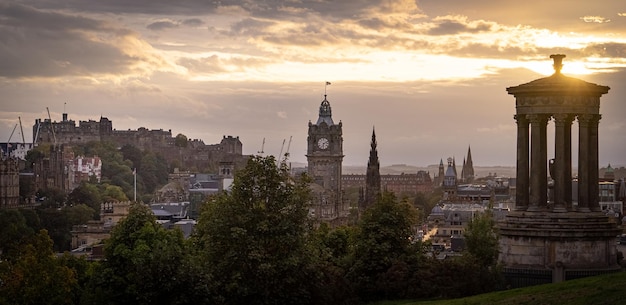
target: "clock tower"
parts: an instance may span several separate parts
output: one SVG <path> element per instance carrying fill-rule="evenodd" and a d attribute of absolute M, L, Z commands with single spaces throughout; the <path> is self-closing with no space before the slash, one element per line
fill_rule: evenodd
<path fill-rule="evenodd" d="M 342 195 L 341 182 L 343 153 L 342 146 L 343 142 L 342 133 L 342 123 L 335 124 L 332 119 L 331 106 L 324 94 L 324 99 L 321 104 L 319 110 L 319 116 L 315 125 L 310 121 L 308 127 L 308 146 L 307 150 L 308 172 L 309 176 L 313 178 L 312 196 L 313 194 L 313 209 L 316 217 L 330 219 L 335 218 L 347 211 L 343 204 Z"/>

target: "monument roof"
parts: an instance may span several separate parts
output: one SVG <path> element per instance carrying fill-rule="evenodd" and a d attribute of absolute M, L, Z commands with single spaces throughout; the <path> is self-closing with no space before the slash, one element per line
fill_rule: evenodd
<path fill-rule="evenodd" d="M 560 95 L 581 95 L 595 95 L 599 96 L 608 93 L 610 87 L 599 85 L 563 75 L 560 71 L 562 66 L 561 60 L 566 56 L 558 54 L 550 57 L 554 59 L 554 65 L 555 73 L 551 76 L 542 78 L 523 84 L 517 86 L 509 87 L 506 89 L 508 93 L 516 96 L 519 95 L 551 95 L 555 94 Z"/>

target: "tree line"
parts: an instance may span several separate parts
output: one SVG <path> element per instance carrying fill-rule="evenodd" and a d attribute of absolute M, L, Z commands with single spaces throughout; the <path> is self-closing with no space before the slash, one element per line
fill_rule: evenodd
<path fill-rule="evenodd" d="M 128 216 L 115 226 L 104 247 L 104 260 L 90 261 L 67 254 L 55 255 L 49 233 L 45 230 L 36 230 L 35 217 L 24 211 L 0 211 L 0 304 L 312 304 L 362 304 L 381 300 L 443 298 L 459 297 L 494 290 L 499 280 L 497 264 L 497 237 L 493 229 L 493 219 L 487 214 L 477 217 L 467 230 L 467 250 L 463 256 L 442 260 L 434 258 L 427 244 L 413 239 L 413 228 L 419 218 L 413 205 L 397 199 L 392 193 L 383 192 L 376 204 L 363 212 L 356 224 L 334 228 L 312 222 L 307 213 L 311 196 L 307 175 L 292 178 L 285 163 L 277 165 L 275 157 L 251 157 L 245 168 L 237 173 L 231 190 L 210 198 L 204 203 L 194 232 L 189 239 L 184 239 L 181 230 L 167 230 L 158 224 L 149 208 L 141 203 L 132 205 Z"/>

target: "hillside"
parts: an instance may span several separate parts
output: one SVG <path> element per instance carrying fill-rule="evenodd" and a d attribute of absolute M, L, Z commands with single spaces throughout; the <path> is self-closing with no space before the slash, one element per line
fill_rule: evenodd
<path fill-rule="evenodd" d="M 531 304 L 535 305 L 550 304 L 566 304 L 570 305 L 599 304 L 623 304 L 626 299 L 626 271 L 613 274 L 591 277 L 563 282 L 554 284 L 549 284 L 517 289 L 496 292 L 464 298 L 448 300 L 426 301 L 390 301 L 374 303 L 376 305 L 467 305 L 491 304 L 514 305 Z"/>

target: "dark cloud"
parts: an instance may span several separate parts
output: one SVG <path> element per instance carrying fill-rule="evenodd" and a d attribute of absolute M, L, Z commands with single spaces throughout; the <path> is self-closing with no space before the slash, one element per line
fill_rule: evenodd
<path fill-rule="evenodd" d="M 487 23 L 481 22 L 475 25 L 466 24 L 456 20 L 444 20 L 438 24 L 434 27 L 429 30 L 427 34 L 434 35 L 452 35 L 464 33 L 473 33 L 489 31 L 491 30 L 491 25 Z"/>
<path fill-rule="evenodd" d="M 39 8 L 62 9 L 71 8 L 75 10 L 93 12 L 106 12 L 120 14 L 147 14 L 172 16 L 177 15 L 197 16 L 215 12 L 220 8 L 235 7 L 247 12 L 252 16 L 263 17 L 267 18 L 304 16 L 311 13 L 320 15 L 333 19 L 346 19 L 372 12 L 384 13 L 397 12 L 405 12 L 409 9 L 415 9 L 415 1 L 361 0 L 342 1 L 322 0 L 303 0 L 297 1 L 275 0 L 221 0 L 217 1 L 197 0 L 182 0 L 176 1 L 164 0 L 32 0 L 23 0 L 23 2 Z"/>
<path fill-rule="evenodd" d="M 143 60 L 138 57 L 132 57 L 124 53 L 119 47 L 94 38 L 94 36 L 108 36 L 123 40 L 130 32 L 123 29 L 114 28 L 100 21 L 83 17 L 73 16 L 52 12 L 45 12 L 25 6 L 14 4 L 0 3 L 0 76 L 10 78 L 35 77 L 56 77 L 60 76 L 110 74 L 129 71 L 136 62 Z"/>
<path fill-rule="evenodd" d="M 154 31 L 159 31 L 167 29 L 177 28 L 179 24 L 171 21 L 158 21 L 148 25 L 147 28 Z"/>
<path fill-rule="evenodd" d="M 200 19 L 196 18 L 192 18 L 190 19 L 186 19 L 182 21 L 182 25 L 183 24 L 187 26 L 200 26 L 204 24 L 204 23 L 205 22 Z"/>
<path fill-rule="evenodd" d="M 626 58 L 626 43 L 600 43 L 598 44 L 593 44 L 583 49 L 582 52 L 588 56 L 612 57 L 613 58 Z"/>
<path fill-rule="evenodd" d="M 251 18 L 247 18 L 235 23 L 231 27 L 231 34 L 237 35 L 256 36 L 266 33 L 265 28 L 270 26 L 276 24 L 275 22 L 265 21 L 255 19 Z"/>

